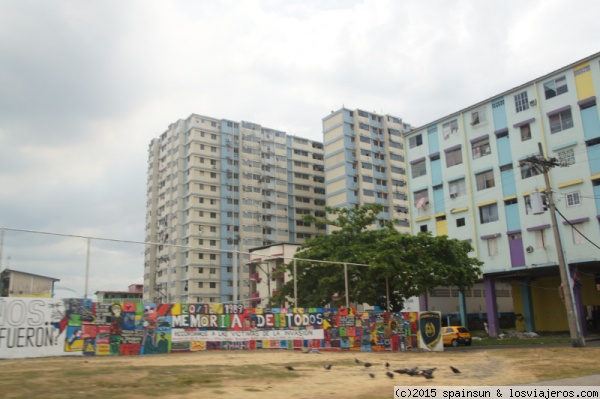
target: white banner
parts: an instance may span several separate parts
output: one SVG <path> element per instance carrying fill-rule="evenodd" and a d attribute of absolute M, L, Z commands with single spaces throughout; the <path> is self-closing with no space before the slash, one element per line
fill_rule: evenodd
<path fill-rule="evenodd" d="M 171 335 L 171 342 L 178 342 L 209 341 L 215 341 L 219 342 L 230 341 L 235 342 L 239 341 L 262 340 L 296 340 L 319 339 L 324 339 L 324 332 L 322 329 L 304 330 L 260 330 L 252 331 L 212 330 L 199 330 L 181 329 L 173 328 Z"/>

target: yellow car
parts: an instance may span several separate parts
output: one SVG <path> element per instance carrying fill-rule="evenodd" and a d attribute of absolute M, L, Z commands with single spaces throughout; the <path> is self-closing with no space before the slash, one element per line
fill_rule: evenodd
<path fill-rule="evenodd" d="M 443 342 L 444 346 L 451 346 L 456 347 L 461 344 L 463 345 L 470 346 L 472 342 L 471 334 L 467 328 L 463 326 L 449 326 L 447 327 L 443 327 Z"/>

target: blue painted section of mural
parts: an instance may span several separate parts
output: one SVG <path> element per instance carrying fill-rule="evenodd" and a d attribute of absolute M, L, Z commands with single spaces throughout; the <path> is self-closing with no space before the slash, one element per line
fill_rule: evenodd
<path fill-rule="evenodd" d="M 123 302 L 119 303 L 95 303 L 90 300 L 78 299 L 63 299 L 63 313 L 60 322 L 54 314 L 53 325 L 60 326 L 52 345 L 64 345 L 61 353 L 56 353 L 56 347 L 51 355 L 82 354 L 87 356 L 118 355 L 138 355 L 159 354 L 208 350 L 301 349 L 375 351 L 397 351 L 417 347 L 418 313 L 359 312 L 351 308 L 282 308 L 260 309 L 227 304 L 162 304 Z M 32 330 L 31 320 L 44 324 L 44 318 L 27 310 L 36 308 L 24 304 L 35 301 L 43 305 L 47 300 L 57 304 L 58 299 L 45 299 L 3 298 L 0 302 L 0 321 L 0 358 L 37 357 L 49 356 L 45 351 L 37 353 L 33 340 L 26 337 Z M 24 352 L 19 348 L 28 342 L 33 342 Z"/>

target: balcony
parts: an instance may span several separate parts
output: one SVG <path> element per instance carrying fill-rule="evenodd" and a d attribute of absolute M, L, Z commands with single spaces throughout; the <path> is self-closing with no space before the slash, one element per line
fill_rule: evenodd
<path fill-rule="evenodd" d="M 283 279 L 285 275 L 284 270 L 280 268 L 273 269 L 271 276 L 272 279 Z"/>
<path fill-rule="evenodd" d="M 253 281 L 260 282 L 261 280 L 261 278 L 260 278 L 258 273 L 254 273 L 250 275 L 250 280 Z"/>

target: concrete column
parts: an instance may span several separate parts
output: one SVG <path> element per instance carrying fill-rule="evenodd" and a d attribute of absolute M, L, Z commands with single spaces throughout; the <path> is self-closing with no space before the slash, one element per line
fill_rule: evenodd
<path fill-rule="evenodd" d="M 427 294 L 424 294 L 419 297 L 419 311 L 427 311 L 428 309 L 428 299 Z"/>
<path fill-rule="evenodd" d="M 488 332 L 490 337 L 498 337 L 500 330 L 496 298 L 495 283 L 494 279 L 491 277 L 484 277 L 484 284 L 486 304 L 487 315 L 488 321 Z"/>
<path fill-rule="evenodd" d="M 534 332 L 535 328 L 532 299 L 531 290 L 531 279 L 525 279 L 520 282 L 521 293 L 523 313 L 523 316 L 525 320 L 525 331 L 530 332 Z"/>
<path fill-rule="evenodd" d="M 458 296 L 459 302 L 459 309 L 460 315 L 461 325 L 466 327 L 468 328 L 466 301 L 463 290 L 459 290 L 459 298 Z"/>

